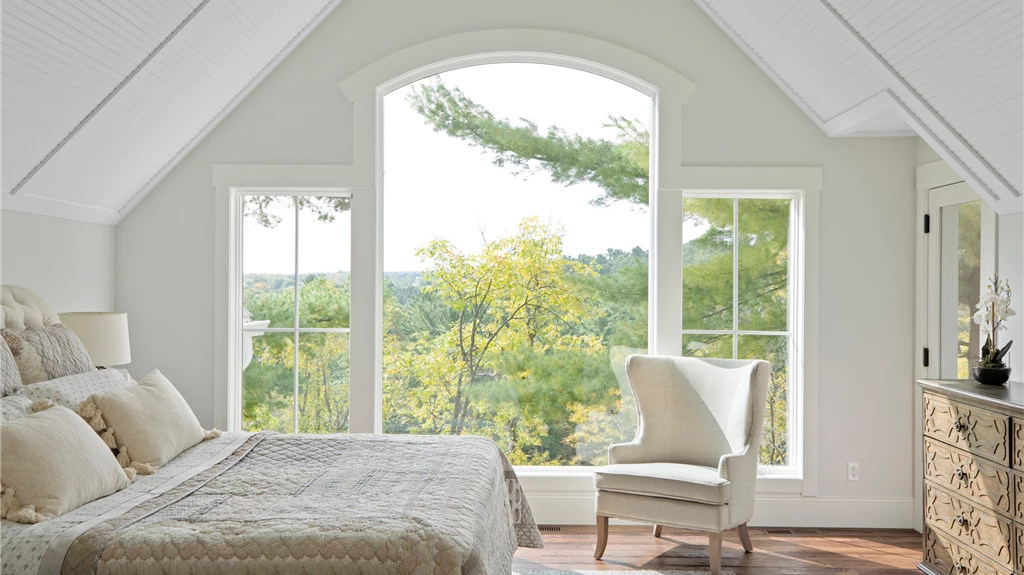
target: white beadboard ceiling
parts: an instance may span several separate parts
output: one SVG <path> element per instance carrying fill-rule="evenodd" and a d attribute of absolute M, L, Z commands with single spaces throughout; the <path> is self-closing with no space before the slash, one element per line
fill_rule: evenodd
<path fill-rule="evenodd" d="M 115 224 L 341 1 L 331 0 L 4 0 L 2 33 L 3 79 L 3 208 Z M 1024 2 L 1009 0 L 694 0 L 830 137 L 921 136 L 1002 214 L 1024 210 Z"/>
<path fill-rule="evenodd" d="M 1001 213 L 1022 211 L 1024 182 L 1024 1 L 1009 0 L 694 0 L 829 136 L 921 136 Z"/>
<path fill-rule="evenodd" d="M 102 223 L 116 223 L 325 16 L 340 0 L 3 0 L 2 30 L 3 84 L 3 208 Z"/>

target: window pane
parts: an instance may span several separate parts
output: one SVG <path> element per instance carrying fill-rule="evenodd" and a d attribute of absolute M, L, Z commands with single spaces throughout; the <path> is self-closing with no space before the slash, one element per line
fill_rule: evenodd
<path fill-rule="evenodd" d="M 294 429 L 294 373 L 292 369 L 294 362 L 293 334 L 289 333 L 256 334 L 243 332 L 243 411 L 242 426 L 245 431 L 271 430 L 290 434 Z M 245 352 L 251 344 L 252 356 Z"/>
<path fill-rule="evenodd" d="M 733 246 L 734 204 L 733 199 L 709 198 L 690 198 L 684 200 L 683 249 L 683 330 L 714 330 L 733 329 L 733 296 L 734 250 Z"/>
<path fill-rule="evenodd" d="M 299 333 L 299 384 L 298 405 L 300 433 L 340 433 L 349 431 L 349 333 Z"/>
<path fill-rule="evenodd" d="M 491 437 L 516 465 L 599 465 L 607 462 L 607 445 L 634 438 L 636 415 L 622 372 L 626 355 L 647 350 L 650 223 L 649 201 L 649 134 L 642 118 L 651 118 L 651 97 L 608 79 L 577 70 L 533 64 L 498 64 L 459 69 L 396 90 L 384 97 L 384 336 L 383 429 L 389 433 L 473 434 Z M 449 122 L 449 113 L 459 113 L 458 122 Z"/>
<path fill-rule="evenodd" d="M 738 291 L 738 326 L 741 331 L 787 331 L 788 322 L 789 246 L 790 207 L 791 199 L 738 199 L 738 256 L 739 260 Z"/>
<path fill-rule="evenodd" d="M 349 197 L 305 196 L 300 199 L 299 230 L 299 275 L 300 287 L 299 327 L 328 328 L 349 328 L 351 251 L 351 221 L 350 202 Z"/>
<path fill-rule="evenodd" d="M 763 432 L 760 459 L 761 465 L 773 465 L 784 466 L 788 464 L 788 361 L 789 353 L 787 336 L 768 336 L 738 335 L 738 359 L 760 359 L 768 361 L 771 365 L 771 378 L 768 394 L 768 403 Z"/>
<path fill-rule="evenodd" d="M 273 328 L 294 327 L 295 245 L 295 223 L 294 200 L 289 196 L 243 196 L 243 236 L 242 241 L 244 290 L 243 303 L 243 324 L 252 324 L 246 327 L 269 327 Z"/>
<path fill-rule="evenodd" d="M 982 343 L 979 325 L 972 321 L 972 316 L 977 310 L 982 282 L 980 271 L 981 245 L 981 200 L 941 207 L 940 304 L 940 377 L 955 379 L 968 379 L 971 365 L 976 364 Z"/>
<path fill-rule="evenodd" d="M 683 334 L 683 344 L 682 355 L 688 357 L 729 359 L 733 359 L 733 339 L 735 337 L 731 334 L 709 334 L 695 335 Z"/>

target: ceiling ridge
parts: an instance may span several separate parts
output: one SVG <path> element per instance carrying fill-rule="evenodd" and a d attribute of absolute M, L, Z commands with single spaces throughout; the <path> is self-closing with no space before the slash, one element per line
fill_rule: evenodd
<path fill-rule="evenodd" d="M 343 0 L 330 0 L 315 17 L 296 33 L 273 59 L 269 62 L 208 122 L 184 145 L 141 187 L 117 210 L 120 219 L 144 197 L 194 148 L 255 89 L 277 66 L 281 64 L 294 49 L 340 4 Z"/>
<path fill-rule="evenodd" d="M 202 0 L 187 17 L 183 19 L 167 37 L 158 45 L 95 107 L 38 163 L 10 190 L 9 195 L 15 195 L 93 118 L 176 36 L 202 9 L 208 5 L 211 0 Z"/>

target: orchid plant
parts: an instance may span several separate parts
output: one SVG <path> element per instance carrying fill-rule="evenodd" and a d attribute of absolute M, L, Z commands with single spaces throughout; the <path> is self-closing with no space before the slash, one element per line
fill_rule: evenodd
<path fill-rule="evenodd" d="M 1002 349 L 998 348 L 998 331 L 1007 329 L 1003 322 L 1008 318 L 1017 314 L 1010 306 L 1011 292 L 1008 281 L 999 281 L 998 276 L 990 282 L 986 291 L 981 297 L 977 307 L 978 311 L 973 315 L 973 321 L 980 326 L 981 332 L 987 337 L 979 361 L 979 366 L 989 368 L 1006 368 L 1003 359 L 1013 342 L 1009 342 Z"/>

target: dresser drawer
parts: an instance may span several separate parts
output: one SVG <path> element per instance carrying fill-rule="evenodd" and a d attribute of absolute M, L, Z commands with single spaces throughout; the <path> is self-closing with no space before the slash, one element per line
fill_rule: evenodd
<path fill-rule="evenodd" d="M 1010 421 L 1008 417 L 986 410 L 958 403 L 943 397 L 924 394 L 924 435 L 1009 467 L 1011 463 L 1010 453 L 1011 439 Z"/>
<path fill-rule="evenodd" d="M 1024 473 L 1015 471 L 1012 471 L 1012 479 L 1014 486 L 1014 508 L 1015 510 L 1014 517 L 1016 521 L 1024 522 Z"/>
<path fill-rule="evenodd" d="M 1014 545 L 1015 539 L 1014 528 L 1010 520 L 980 509 L 972 504 L 930 484 L 926 484 L 925 521 L 939 530 L 952 535 L 976 552 L 987 556 L 992 562 L 1008 569 L 1014 569 Z"/>
<path fill-rule="evenodd" d="M 1013 475 L 1010 470 L 993 463 L 929 439 L 925 439 L 925 478 L 982 508 L 992 510 L 1011 519 L 1015 514 Z"/>
<path fill-rule="evenodd" d="M 924 561 L 937 572 L 946 575 L 1010 575 L 1011 571 L 998 567 L 972 552 L 969 548 L 957 542 L 953 538 L 925 526 Z"/>

